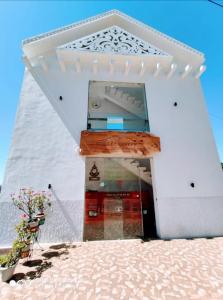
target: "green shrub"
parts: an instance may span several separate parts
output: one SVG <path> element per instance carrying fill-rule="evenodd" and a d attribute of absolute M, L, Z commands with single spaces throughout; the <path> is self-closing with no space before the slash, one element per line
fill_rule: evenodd
<path fill-rule="evenodd" d="M 23 241 L 28 244 L 30 243 L 32 236 L 29 230 L 28 229 L 28 224 L 27 220 L 23 219 L 22 219 L 18 225 L 16 227 L 16 232 L 18 233 L 18 237 L 20 241 Z"/>
<path fill-rule="evenodd" d="M 9 267 L 15 265 L 18 261 L 20 257 L 17 252 L 12 249 L 8 254 L 0 256 L 0 266 L 3 267 Z"/>
<path fill-rule="evenodd" d="M 7 265 L 8 261 L 8 255 L 1 255 L 0 258 L 0 266 L 5 267 L 3 266 Z"/>
<path fill-rule="evenodd" d="M 16 239 L 13 243 L 12 250 L 20 255 L 21 251 L 27 247 L 27 243 L 24 242 L 19 240 L 20 239 Z"/>

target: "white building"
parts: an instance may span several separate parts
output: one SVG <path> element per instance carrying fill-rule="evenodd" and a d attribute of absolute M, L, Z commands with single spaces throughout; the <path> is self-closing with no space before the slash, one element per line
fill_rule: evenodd
<path fill-rule="evenodd" d="M 50 183 L 53 196 L 53 211 L 49 213 L 47 223 L 41 235 L 42 241 L 51 242 L 81 240 L 134 238 L 140 236 L 167 238 L 218 236 L 223 235 L 223 176 L 215 143 L 210 126 L 199 77 L 205 69 L 203 54 L 118 11 L 112 11 L 69 26 L 28 39 L 23 42 L 23 56 L 26 67 L 11 147 L 2 188 L 0 204 L 0 245 L 10 245 L 14 236 L 14 226 L 17 221 L 16 212 L 11 203 L 9 195 L 23 187 L 31 187 L 36 190 L 46 190 Z"/>

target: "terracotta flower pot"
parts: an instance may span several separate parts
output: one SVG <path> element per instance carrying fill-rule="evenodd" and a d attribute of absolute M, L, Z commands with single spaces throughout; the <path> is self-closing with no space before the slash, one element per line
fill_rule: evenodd
<path fill-rule="evenodd" d="M 39 224 L 38 220 L 36 221 L 32 221 L 28 223 L 29 228 L 30 232 L 37 232 L 39 229 Z"/>
<path fill-rule="evenodd" d="M 30 251 L 30 245 L 28 245 L 22 250 L 21 254 L 21 258 L 24 258 L 29 257 Z"/>

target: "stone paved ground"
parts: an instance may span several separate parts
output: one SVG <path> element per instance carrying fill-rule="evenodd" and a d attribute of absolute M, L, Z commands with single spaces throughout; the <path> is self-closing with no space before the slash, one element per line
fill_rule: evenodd
<path fill-rule="evenodd" d="M 165 241 L 157 240 L 143 243 L 139 240 L 90 242 L 82 243 L 69 246 L 64 245 L 47 247 L 42 251 L 37 249 L 29 262 L 23 261 L 17 266 L 14 278 L 10 284 L 4 283 L 0 284 L 0 300 L 24 299 L 29 300 L 42 299 L 79 300 L 126 299 L 155 300 L 164 299 L 168 300 L 173 299 L 187 300 L 192 299 L 223 299 L 223 238 L 215 238 L 213 239 L 178 240 Z M 16 281 L 25 277 L 25 281 Z"/>

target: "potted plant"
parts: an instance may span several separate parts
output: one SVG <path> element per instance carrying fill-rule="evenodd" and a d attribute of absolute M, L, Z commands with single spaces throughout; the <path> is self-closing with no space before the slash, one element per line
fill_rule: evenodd
<path fill-rule="evenodd" d="M 23 218 L 16 227 L 16 231 L 18 234 L 19 239 L 26 242 L 30 242 L 30 241 L 32 237 L 28 229 L 28 220 L 26 219 L 26 215 L 23 215 L 22 218 Z"/>
<path fill-rule="evenodd" d="M 24 188 L 19 190 L 21 191 L 17 197 L 13 194 L 11 195 L 12 199 L 14 205 L 24 212 L 27 219 L 27 227 L 29 232 L 32 233 L 36 233 L 39 229 L 39 225 L 43 225 L 45 222 L 45 212 L 47 208 L 51 206 L 50 197 L 50 195 L 44 191 L 40 192 L 35 192 L 31 189 L 28 189 Z"/>
<path fill-rule="evenodd" d="M 12 194 L 11 197 L 14 205 L 20 210 L 24 212 L 28 219 L 28 220 L 32 220 L 33 218 L 33 216 L 36 210 L 34 199 L 34 195 L 35 193 L 31 189 L 27 189 L 23 188 L 24 189 L 20 189 L 19 195 L 15 196 L 15 194 Z"/>
<path fill-rule="evenodd" d="M 44 191 L 36 193 L 31 189 L 24 189 L 20 189 L 19 195 L 12 194 L 11 196 L 13 203 L 19 210 L 23 211 L 22 219 L 18 225 L 16 226 L 16 230 L 18 234 L 18 238 L 14 241 L 13 245 L 12 250 L 9 255 L 2 257 L 0 266 L 7 269 L 12 267 L 12 271 L 14 271 L 14 266 L 12 263 L 12 257 L 16 257 L 16 262 L 21 258 L 25 258 L 30 256 L 31 246 L 34 242 L 38 240 L 38 235 L 39 225 L 43 225 L 45 221 L 45 212 L 47 208 L 51 206 L 50 195 Z M 7 276 L 5 276 L 4 281 Z"/>
<path fill-rule="evenodd" d="M 37 240 L 38 235 L 36 233 L 39 229 L 39 225 L 44 224 L 45 220 L 45 212 L 47 208 L 51 206 L 50 195 L 44 191 L 36 193 L 30 189 L 20 189 L 19 195 L 12 194 L 11 197 L 14 205 L 25 213 L 22 215 L 22 219 L 18 225 L 16 226 L 16 230 L 18 234 L 18 238 L 14 241 L 12 249 L 8 254 L 0 256 L 0 281 L 5 281 L 9 280 L 12 276 L 14 272 L 16 265 L 20 258 L 25 258 L 30 256 L 32 242 L 38 241 Z"/>
<path fill-rule="evenodd" d="M 4 282 L 8 280 L 12 277 L 13 274 L 18 261 L 20 256 L 19 255 L 17 251 L 13 249 L 8 254 L 0 256 L 0 282 Z"/>
<path fill-rule="evenodd" d="M 22 241 L 18 239 L 16 239 L 13 244 L 13 248 L 11 249 L 13 249 L 16 254 L 17 252 L 18 257 L 21 258 L 25 258 L 29 256 L 30 252 L 30 241 L 24 242 L 26 241 Z"/>
<path fill-rule="evenodd" d="M 22 258 L 26 258 L 30 256 L 31 247 L 30 244 L 26 244 L 28 245 L 24 245 L 24 247 L 21 252 L 20 257 Z"/>
<path fill-rule="evenodd" d="M 26 218 L 26 215 L 22 215 L 23 219 L 20 222 L 16 227 L 16 230 L 18 234 L 18 239 L 17 241 L 21 242 L 19 243 L 24 243 L 24 246 L 21 252 L 21 257 L 24 258 L 29 256 L 30 250 L 30 245 L 33 237 L 31 231 L 30 233 L 28 222 Z"/>
<path fill-rule="evenodd" d="M 47 208 L 51 206 L 51 202 L 49 196 L 50 195 L 45 193 L 47 192 L 43 191 L 40 193 L 36 193 L 35 196 L 35 204 L 40 213 L 44 213 L 44 212 Z"/>
<path fill-rule="evenodd" d="M 39 229 L 39 221 L 35 218 L 36 219 L 29 220 L 28 223 L 28 228 L 30 232 L 30 233 L 34 233 L 38 231 Z"/>
<path fill-rule="evenodd" d="M 15 245 L 16 241 L 18 246 L 17 248 L 21 247 L 21 258 L 24 258 L 29 256 L 30 254 L 30 250 L 32 242 L 32 240 L 36 237 L 34 232 L 36 232 L 36 229 L 34 225 L 36 225 L 38 228 L 38 224 L 33 224 L 33 221 L 30 229 L 30 223 L 32 223 L 27 220 L 27 215 L 23 215 L 22 218 L 23 218 L 20 222 L 16 227 L 16 230 L 18 234 L 18 238 L 14 243 Z"/>
<path fill-rule="evenodd" d="M 27 217 L 29 222 L 30 228 L 36 227 L 36 223 L 32 223 L 41 220 L 40 225 L 44 224 L 45 218 L 45 212 L 47 208 L 51 206 L 50 195 L 44 191 L 40 192 L 35 192 L 31 189 L 27 189 L 23 188 L 24 189 L 20 189 L 20 192 L 18 196 L 16 196 L 13 194 L 11 195 L 12 199 L 14 205 L 24 212 Z"/>
<path fill-rule="evenodd" d="M 49 206 L 50 208 L 51 206 L 51 202 L 49 196 L 49 194 L 48 196 L 44 190 L 43 192 L 35 194 L 35 205 L 38 211 L 38 212 L 35 216 L 39 223 L 39 225 L 43 225 L 45 222 L 45 212 Z"/>

